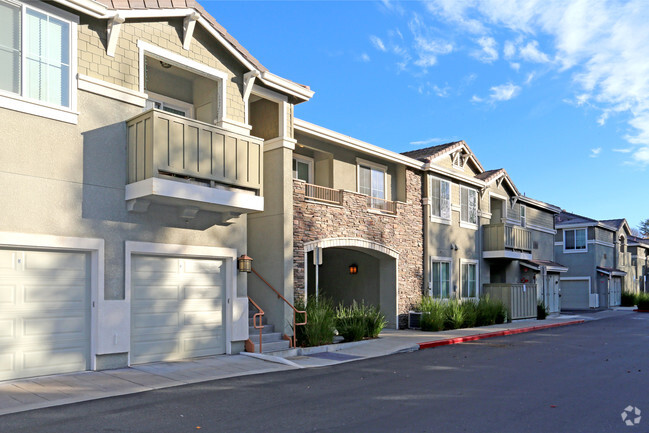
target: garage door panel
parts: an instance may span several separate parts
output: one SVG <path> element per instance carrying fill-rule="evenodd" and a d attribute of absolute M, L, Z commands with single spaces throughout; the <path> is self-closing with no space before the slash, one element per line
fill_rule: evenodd
<path fill-rule="evenodd" d="M 138 257 L 138 260 L 132 260 L 133 268 L 131 272 L 133 290 L 131 363 L 137 363 L 181 359 L 191 357 L 225 353 L 225 328 L 223 324 L 225 289 L 225 278 L 222 272 L 223 262 L 219 260 L 212 260 L 152 257 Z M 137 266 L 144 266 L 144 271 Z"/>
<path fill-rule="evenodd" d="M 0 334 L 0 380 L 12 379 L 42 375 L 86 370 L 89 366 L 90 351 L 89 346 L 90 311 L 89 254 L 49 251 L 21 251 L 4 249 L 0 251 Z"/>
<path fill-rule="evenodd" d="M 561 309 L 589 309 L 589 284 L 587 280 L 561 280 Z"/>
<path fill-rule="evenodd" d="M 0 286 L 0 304 L 3 308 L 7 308 L 7 304 L 16 304 L 16 297 L 17 285 L 8 285 L 4 284 Z"/>

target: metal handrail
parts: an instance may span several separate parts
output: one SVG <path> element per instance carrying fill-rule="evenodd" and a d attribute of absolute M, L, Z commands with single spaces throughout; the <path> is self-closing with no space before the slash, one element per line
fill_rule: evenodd
<path fill-rule="evenodd" d="M 255 329 L 259 329 L 259 353 L 262 353 L 262 332 L 264 327 L 263 324 L 263 320 L 262 316 L 266 313 L 248 296 L 249 302 L 253 304 L 253 305 L 259 312 L 253 315 L 253 326 Z M 257 325 L 257 318 L 259 318 L 259 325 Z"/>
<path fill-rule="evenodd" d="M 294 349 L 297 343 L 296 340 L 296 327 L 306 325 L 307 321 L 307 312 L 298 310 L 268 282 L 253 268 L 251 268 L 251 271 L 266 284 L 269 288 L 275 292 L 277 296 L 285 302 L 293 311 L 293 336 L 291 342 Z M 300 323 L 296 323 L 296 314 L 304 314 L 304 322 Z"/>

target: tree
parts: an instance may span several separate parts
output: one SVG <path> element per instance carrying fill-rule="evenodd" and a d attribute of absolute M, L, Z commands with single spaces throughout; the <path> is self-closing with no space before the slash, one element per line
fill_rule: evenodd
<path fill-rule="evenodd" d="M 640 233 L 643 238 L 649 238 L 649 219 L 646 219 L 639 224 L 638 229 Z"/>

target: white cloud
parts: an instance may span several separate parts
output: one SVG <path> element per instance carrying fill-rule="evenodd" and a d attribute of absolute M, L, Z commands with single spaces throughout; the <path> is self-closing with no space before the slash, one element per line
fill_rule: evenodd
<path fill-rule="evenodd" d="M 534 79 L 536 77 L 536 73 L 534 72 L 530 72 L 532 73 L 527 74 L 525 82 L 526 85 L 530 84 Z"/>
<path fill-rule="evenodd" d="M 525 60 L 529 62 L 540 63 L 546 63 L 550 61 L 548 55 L 542 52 L 538 48 L 538 41 L 530 41 L 523 47 L 519 48 L 520 57 Z"/>
<path fill-rule="evenodd" d="M 594 158 L 598 157 L 602 150 L 602 147 L 598 147 L 590 150 L 590 152 L 591 152 L 589 156 L 592 158 Z"/>
<path fill-rule="evenodd" d="M 516 62 L 512 62 L 511 64 L 510 62 L 510 67 L 516 71 L 518 72 L 520 69 L 520 63 Z"/>
<path fill-rule="evenodd" d="M 370 56 L 366 53 L 362 53 L 359 58 L 360 61 L 365 62 L 370 62 Z"/>
<path fill-rule="evenodd" d="M 434 143 L 440 143 L 447 140 L 441 138 L 433 137 L 435 138 L 430 138 L 422 140 L 409 142 L 411 143 L 408 143 L 412 145 L 419 146 L 426 145 Z"/>
<path fill-rule="evenodd" d="M 518 86 L 511 83 L 491 87 L 490 90 L 491 91 L 490 98 L 493 101 L 505 101 L 510 100 L 517 96 L 520 92 L 521 88 Z"/>
<path fill-rule="evenodd" d="M 499 55 L 497 47 L 498 45 L 495 39 L 491 37 L 484 36 L 476 40 L 476 41 L 481 48 L 480 50 L 476 50 L 472 52 L 472 56 L 478 60 L 485 63 L 491 63 L 498 59 Z"/>
<path fill-rule="evenodd" d="M 633 150 L 633 148 L 615 148 L 611 150 L 614 152 L 623 153 L 631 153 Z"/>
<path fill-rule="evenodd" d="M 433 90 L 438 97 L 448 97 L 449 95 L 450 88 L 447 84 L 442 88 L 436 85 L 433 85 Z"/>
<path fill-rule="evenodd" d="M 374 47 L 379 50 L 384 52 L 387 51 L 385 45 L 382 40 L 378 37 L 374 35 L 370 35 L 370 40 Z"/>
<path fill-rule="evenodd" d="M 505 42 L 503 51 L 505 59 L 511 59 L 516 53 L 516 48 L 514 42 L 508 40 L 508 41 Z"/>
<path fill-rule="evenodd" d="M 632 155 L 634 160 L 638 163 L 642 165 L 648 165 L 649 163 L 649 146 L 644 146 L 636 150 Z"/>
<path fill-rule="evenodd" d="M 471 102 L 475 103 L 479 103 L 483 102 L 483 99 L 477 96 L 478 95 L 473 95 L 471 99 Z"/>

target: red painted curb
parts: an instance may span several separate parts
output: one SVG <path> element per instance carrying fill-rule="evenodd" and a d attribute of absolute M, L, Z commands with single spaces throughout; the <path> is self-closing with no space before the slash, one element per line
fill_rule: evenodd
<path fill-rule="evenodd" d="M 440 346 L 456 344 L 469 341 L 473 341 L 488 338 L 511 335 L 529 332 L 546 329 L 564 326 L 584 323 L 584 320 L 575 320 L 566 322 L 543 325 L 532 326 L 528 327 L 494 332 L 447 339 L 427 342 L 419 343 L 419 350 L 437 347 Z"/>
<path fill-rule="evenodd" d="M 643 313 L 649 313 L 649 310 L 644 310 L 635 309 L 632 311 L 636 312 Z"/>

